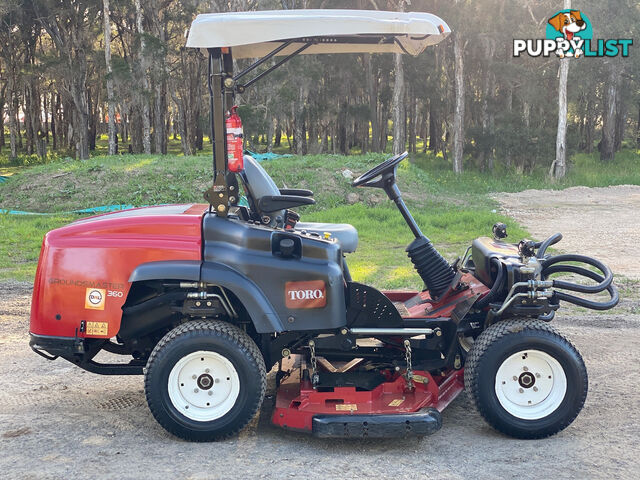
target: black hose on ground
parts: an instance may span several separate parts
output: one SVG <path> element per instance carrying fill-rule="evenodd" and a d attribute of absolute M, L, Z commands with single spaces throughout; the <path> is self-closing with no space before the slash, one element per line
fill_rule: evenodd
<path fill-rule="evenodd" d="M 562 292 L 555 292 L 555 296 L 558 300 L 562 300 L 587 308 L 595 310 L 607 310 L 616 306 L 619 300 L 619 296 L 617 288 L 610 281 L 606 283 L 606 277 L 601 275 L 586 268 L 574 265 L 556 265 L 547 267 L 543 271 L 543 278 L 547 278 L 550 275 L 556 273 L 572 273 L 584 276 L 600 283 L 599 285 L 607 283 L 606 287 L 598 292 L 606 290 L 609 294 L 611 298 L 608 302 L 596 302 Z M 554 280 L 554 287 L 560 281 Z M 569 282 L 561 282 L 566 284 Z M 584 292 L 587 293 L 594 293 L 592 292 Z"/>
<path fill-rule="evenodd" d="M 499 259 L 493 258 L 491 261 L 492 264 L 496 265 L 498 270 L 497 275 L 489 292 L 483 297 L 476 302 L 474 306 L 480 309 L 484 308 L 489 305 L 490 302 L 494 300 L 502 288 L 504 284 L 503 279 L 504 281 L 505 270 L 502 264 Z"/>
<path fill-rule="evenodd" d="M 572 262 L 570 261 L 585 263 L 593 266 L 597 268 L 602 272 L 604 276 L 597 275 L 599 279 L 597 285 L 582 285 L 560 280 L 554 280 L 553 287 L 584 293 L 598 293 L 604 291 L 613 282 L 613 275 L 609 267 L 596 259 L 582 255 L 574 254 L 565 254 L 555 256 L 541 262 L 543 276 L 553 264 L 554 265 L 563 262 Z M 589 274 L 577 272 L 571 272 L 582 275 L 595 280 L 595 278 Z M 594 273 L 589 270 L 582 268 L 580 272 L 587 272 Z M 562 267 L 568 267 L 571 265 L 562 265 Z"/>

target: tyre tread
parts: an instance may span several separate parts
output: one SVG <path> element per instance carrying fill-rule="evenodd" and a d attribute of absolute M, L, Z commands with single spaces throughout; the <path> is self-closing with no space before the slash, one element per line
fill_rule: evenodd
<path fill-rule="evenodd" d="M 201 442 L 223 440 L 233 436 L 240 432 L 255 416 L 260 409 L 266 392 L 267 383 L 266 378 L 266 369 L 263 356 L 253 339 L 245 332 L 235 325 L 224 321 L 202 319 L 185 322 L 168 332 L 158 343 L 150 355 L 144 370 L 145 376 L 145 391 L 147 402 L 154 417 L 164 428 L 173 434 L 190 441 Z M 195 435 L 185 435 L 186 429 L 176 430 L 174 426 L 165 421 L 155 402 L 151 401 L 150 394 L 151 388 L 149 376 L 145 374 L 152 367 L 167 345 L 180 336 L 190 336 L 197 337 L 204 334 L 210 336 L 211 332 L 221 337 L 225 337 L 233 343 L 249 358 L 253 361 L 260 374 L 260 393 L 249 409 L 250 414 L 246 415 L 246 419 L 231 430 L 218 434 L 213 434 L 205 438 Z"/>
<path fill-rule="evenodd" d="M 533 330 L 556 338 L 575 354 L 578 358 L 582 359 L 581 355 L 572 343 L 549 323 L 536 319 L 509 319 L 493 324 L 481 333 L 474 342 L 466 359 L 464 375 L 464 382 L 467 395 L 474 407 L 493 428 L 507 435 L 518 438 L 536 439 L 549 437 L 564 429 L 575 420 L 585 402 L 588 388 L 588 382 L 584 382 L 584 388 L 581 394 L 581 402 L 579 408 L 576 408 L 574 414 L 566 418 L 561 422 L 555 425 L 555 429 L 549 429 L 539 434 L 523 433 L 519 430 L 495 422 L 480 398 L 478 376 L 478 369 L 482 363 L 484 354 L 493 344 L 505 336 L 527 330 Z M 587 374 L 585 369 L 584 373 L 585 379 Z M 584 370 L 584 362 L 581 366 Z"/>

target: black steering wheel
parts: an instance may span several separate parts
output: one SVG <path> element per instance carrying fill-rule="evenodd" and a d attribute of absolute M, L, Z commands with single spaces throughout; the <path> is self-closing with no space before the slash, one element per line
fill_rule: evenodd
<path fill-rule="evenodd" d="M 352 187 L 361 187 L 359 186 L 384 188 L 384 185 L 387 181 L 395 178 L 397 166 L 408 156 L 408 152 L 405 152 L 392 157 L 379 164 L 355 179 L 352 183 Z M 374 182 L 374 180 L 379 177 L 381 178 Z"/>

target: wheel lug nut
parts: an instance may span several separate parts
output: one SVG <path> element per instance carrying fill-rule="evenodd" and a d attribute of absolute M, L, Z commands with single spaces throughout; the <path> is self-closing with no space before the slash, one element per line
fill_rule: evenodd
<path fill-rule="evenodd" d="M 536 378 L 540 378 L 541 377 L 540 373 L 537 373 L 535 374 Z"/>
<path fill-rule="evenodd" d="M 192 375 L 192 379 L 194 379 L 194 380 L 198 377 L 195 375 L 196 374 Z"/>
<path fill-rule="evenodd" d="M 519 388 L 519 393 L 524 393 L 524 390 L 521 388 Z"/>
<path fill-rule="evenodd" d="M 212 396 L 213 395 L 213 391 L 210 390 L 208 393 L 209 396 Z"/>
<path fill-rule="evenodd" d="M 210 369 L 208 367 L 206 370 L 205 368 L 205 373 L 210 373 Z"/>
<path fill-rule="evenodd" d="M 517 379 L 517 376 L 514 376 L 512 377 L 514 381 L 517 381 L 518 377 Z"/>
<path fill-rule="evenodd" d="M 197 389 L 196 387 L 194 390 L 194 393 L 198 393 L 199 391 L 198 387 Z"/>
<path fill-rule="evenodd" d="M 528 367 L 524 366 L 523 369 L 526 373 L 528 371 Z"/>
<path fill-rule="evenodd" d="M 538 390 L 538 388 L 534 386 L 533 389 L 533 391 L 537 392 Z"/>

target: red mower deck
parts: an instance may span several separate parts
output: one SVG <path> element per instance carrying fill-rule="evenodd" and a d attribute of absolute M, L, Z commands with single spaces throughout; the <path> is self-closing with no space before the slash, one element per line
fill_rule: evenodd
<path fill-rule="evenodd" d="M 409 387 L 405 377 L 395 372 L 386 372 L 389 378 L 371 391 L 358 390 L 354 387 L 342 387 L 315 389 L 305 372 L 306 364 L 298 354 L 292 361 L 294 367 L 290 375 L 279 386 L 271 423 L 286 429 L 311 432 L 316 436 L 327 437 L 380 437 L 434 434 L 441 426 L 440 413 L 463 391 L 463 370 L 451 370 L 435 377 L 425 371 L 414 371 L 413 376 L 413 387 Z M 358 363 L 353 361 L 336 370 L 343 374 Z M 326 365 L 324 359 L 319 364 Z"/>

